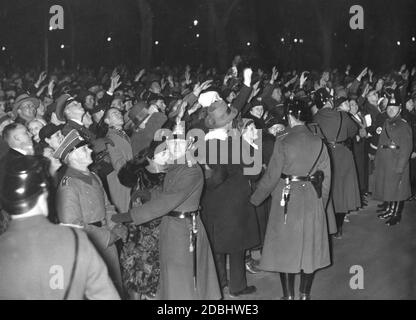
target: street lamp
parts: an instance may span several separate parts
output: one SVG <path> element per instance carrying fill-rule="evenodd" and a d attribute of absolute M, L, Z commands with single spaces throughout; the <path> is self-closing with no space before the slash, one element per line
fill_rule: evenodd
<path fill-rule="evenodd" d="M 113 39 L 109 36 L 107 39 L 107 42 L 111 42 L 112 40 Z"/>
<path fill-rule="evenodd" d="M 159 44 L 159 41 L 155 41 L 154 44 L 157 45 Z"/>
<path fill-rule="evenodd" d="M 197 21 L 199 20 L 194 20 L 193 23 L 194 26 L 197 26 L 199 22 Z"/>
<path fill-rule="evenodd" d="M 282 36 L 281 40 L 282 44 L 284 42 L 284 38 Z"/>
<path fill-rule="evenodd" d="M 397 45 L 400 46 L 401 42 L 400 44 L 400 41 L 397 41 Z"/>
<path fill-rule="evenodd" d="M 249 42 L 247 42 L 247 46 L 251 46 L 251 43 Z"/>
<path fill-rule="evenodd" d="M 298 39 L 296 37 L 294 40 L 294 43 L 297 43 L 298 41 Z"/>
<path fill-rule="evenodd" d="M 60 48 L 63 49 L 65 48 L 64 44 L 61 44 Z"/>
<path fill-rule="evenodd" d="M 198 34 L 196 34 L 196 38 L 199 38 L 201 36 Z"/>
<path fill-rule="evenodd" d="M 414 41 L 415 43 L 416 39 L 413 35 L 412 40 L 413 43 Z"/>
<path fill-rule="evenodd" d="M 299 39 L 299 43 L 303 43 L 303 39 L 301 39 L 303 38 Z"/>
<path fill-rule="evenodd" d="M 7 50 L 6 49 L 5 45 L 4 47 L 3 45 L 1 49 L 3 50 L 1 51 L 3 51 Z"/>

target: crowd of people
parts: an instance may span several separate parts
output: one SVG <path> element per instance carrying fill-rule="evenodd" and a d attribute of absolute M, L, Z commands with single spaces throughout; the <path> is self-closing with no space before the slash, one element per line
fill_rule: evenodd
<path fill-rule="evenodd" d="M 247 65 L 238 55 L 224 74 L 213 68 L 159 67 L 134 73 L 122 64 L 113 70 L 57 69 L 50 73 L 21 70 L 3 70 L 0 85 L 0 256 L 0 299 L 217 299 L 254 294 L 256 287 L 247 283 L 246 273 L 279 272 L 284 299 L 292 300 L 296 296 L 294 288 L 295 275 L 300 273 L 299 299 L 310 299 L 314 272 L 331 264 L 330 239 L 342 239 L 343 225 L 352 213 L 361 212 L 370 198 L 380 201 L 378 217 L 392 227 L 400 222 L 405 201 L 414 199 L 416 184 L 416 155 L 412 139 L 416 129 L 416 66 L 410 70 L 404 65 L 386 74 L 378 74 L 366 67 L 355 75 L 350 65 L 341 70 L 279 72 L 275 67 L 271 71 Z M 261 153 L 258 172 L 247 173 L 247 155 Z M 206 145 L 206 154 L 194 162 L 189 156 L 198 144 Z M 205 135 L 197 138 L 187 135 L 195 130 Z M 255 251 L 262 253 L 259 261 L 252 257 Z"/>

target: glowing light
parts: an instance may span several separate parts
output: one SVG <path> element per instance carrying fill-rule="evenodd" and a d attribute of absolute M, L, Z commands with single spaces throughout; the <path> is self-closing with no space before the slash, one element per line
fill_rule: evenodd
<path fill-rule="evenodd" d="M 349 46 L 346 44 L 343 46 L 346 48 Z"/>
<path fill-rule="evenodd" d="M 159 44 L 159 41 L 155 41 L 154 44 L 157 45 Z"/>
<path fill-rule="evenodd" d="M 400 44 L 400 41 L 397 41 L 397 45 L 400 46 L 401 42 Z"/>
<path fill-rule="evenodd" d="M 111 42 L 112 40 L 111 36 L 110 38 L 109 36 L 107 39 L 107 42 Z"/>
<path fill-rule="evenodd" d="M 199 22 L 197 21 L 199 20 L 194 20 L 193 23 L 194 26 L 197 26 Z"/>
<path fill-rule="evenodd" d="M 60 48 L 63 49 L 65 48 L 64 44 L 61 44 Z"/>
<path fill-rule="evenodd" d="M 284 38 L 282 36 L 281 41 L 282 42 L 284 42 Z"/>
<path fill-rule="evenodd" d="M 53 27 L 51 26 L 49 26 L 49 31 L 52 31 L 53 29 Z"/>
<path fill-rule="evenodd" d="M 414 43 L 416 40 L 416 39 L 413 35 L 412 40 Z"/>
<path fill-rule="evenodd" d="M 299 39 L 299 43 L 303 43 L 303 39 L 301 39 L 303 38 Z"/>
<path fill-rule="evenodd" d="M 249 42 L 247 42 L 247 46 L 251 46 L 251 43 Z"/>
<path fill-rule="evenodd" d="M 201 36 L 198 34 L 196 34 L 196 38 L 199 38 Z"/>
<path fill-rule="evenodd" d="M 296 37 L 294 40 L 294 43 L 297 43 L 298 41 L 298 39 Z"/>
<path fill-rule="evenodd" d="M 2 46 L 2 51 L 5 51 L 6 49 L 6 47 L 4 46 Z"/>

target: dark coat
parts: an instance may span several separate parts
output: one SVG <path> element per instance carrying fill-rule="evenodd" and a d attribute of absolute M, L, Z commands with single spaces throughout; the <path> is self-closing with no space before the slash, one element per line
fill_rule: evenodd
<path fill-rule="evenodd" d="M 1 187 L 3 183 L 3 179 L 4 175 L 7 170 L 8 166 L 9 166 L 14 163 L 15 160 L 19 158 L 24 156 L 23 154 L 11 148 L 9 148 L 7 152 L 5 154 L 0 160 L 0 187 Z"/>
<path fill-rule="evenodd" d="M 391 120 L 386 120 L 381 133 L 375 160 L 375 187 L 374 198 L 378 200 L 389 201 L 402 201 L 408 199 L 411 195 L 409 168 L 409 159 L 413 148 L 412 139 L 412 132 L 408 123 L 399 116 Z M 399 149 L 384 149 L 380 147 L 383 145 L 389 145 L 394 143 L 400 147 Z"/>
<path fill-rule="evenodd" d="M 189 251 L 190 239 L 190 225 L 188 219 L 182 219 L 165 215 L 172 211 L 185 212 L 194 211 L 198 209 L 204 181 L 202 171 L 199 165 L 189 166 L 182 164 L 175 164 L 168 167 L 161 191 L 156 190 L 152 193 L 150 201 L 129 210 L 135 224 L 142 224 L 163 216 L 160 226 L 159 238 L 160 254 L 160 285 L 159 298 L 163 300 L 177 299 L 182 300 L 191 300 L 195 299 L 212 300 L 221 298 L 217 275 L 211 249 L 205 229 L 200 218 L 197 217 L 198 234 L 197 239 L 197 290 L 194 289 L 193 274 L 193 253 Z"/>
<path fill-rule="evenodd" d="M 388 118 L 386 111 L 378 114 L 372 124 L 373 125 L 368 128 L 368 131 L 371 136 L 368 140 L 369 144 L 369 154 L 375 155 L 377 150 L 378 143 L 382 129 L 383 125 Z"/>
<path fill-rule="evenodd" d="M 9 147 L 7 143 L 0 137 L 0 159 L 2 159 L 2 157 L 6 155 L 9 149 Z"/>
<path fill-rule="evenodd" d="M 348 147 L 342 144 L 337 144 L 329 150 L 331 158 L 332 172 L 332 196 L 335 212 L 339 213 L 343 213 L 354 210 L 361 207 L 361 200 L 359 187 L 356 168 L 352 152 Z M 314 116 L 314 120 L 320 127 L 325 139 L 329 142 L 341 142 L 353 137 L 358 133 L 358 128 L 355 122 L 351 119 L 347 113 L 327 108 L 323 108 Z M 342 123 L 341 128 L 339 131 L 341 120 L 342 116 Z M 337 138 L 338 129 L 339 133 Z"/>
<path fill-rule="evenodd" d="M 63 127 L 61 131 L 64 136 L 66 136 L 70 131 L 74 129 L 78 131 L 82 138 L 89 142 L 93 142 L 96 138 L 96 137 L 89 129 L 82 125 L 74 121 L 70 120 L 68 120 L 64 127 Z"/>
<path fill-rule="evenodd" d="M 0 289 L 0 299 L 23 299 L 62 300 L 68 285 L 74 260 L 75 244 L 74 234 L 67 227 L 52 225 L 44 216 L 35 216 L 26 219 L 12 220 L 9 228 L 0 238 Z M 92 300 L 119 299 L 119 296 L 110 279 L 104 262 L 83 231 L 76 230 L 79 241 L 79 247 L 77 265 L 68 299 L 79 300 L 86 298 Z M 58 277 L 61 273 L 63 277 L 61 287 L 59 287 L 60 282 Z M 55 289 L 51 284 L 57 285 Z"/>
<path fill-rule="evenodd" d="M 272 205 L 261 259 L 260 268 L 269 271 L 296 273 L 303 271 L 309 273 L 329 265 L 330 259 L 327 218 L 325 208 L 329 195 L 331 179 L 330 159 L 325 145 L 313 172 L 321 169 L 324 173 L 322 191 L 322 198 L 318 198 L 315 190 L 310 182 L 292 182 L 288 207 L 286 225 L 284 221 L 284 207 L 280 206 L 281 194 L 286 181 L 280 178 L 282 173 L 289 175 L 306 176 L 311 169 L 318 156 L 323 144 L 321 139 L 313 135 L 305 126 L 301 125 L 287 130 L 287 134 L 277 138 L 271 160 L 265 174 L 259 183 L 256 190 L 249 200 L 255 205 L 260 205 L 271 193 L 272 197 Z"/>
<path fill-rule="evenodd" d="M 239 164 L 232 164 L 232 139 L 230 136 L 225 142 L 218 139 L 213 139 L 207 142 L 207 163 L 210 169 L 206 171 L 206 186 L 202 201 L 202 205 L 203 209 L 202 214 L 203 220 L 215 253 L 230 253 L 237 252 L 255 247 L 260 244 L 260 239 L 258 223 L 253 205 L 249 203 L 249 198 L 251 191 L 249 180 L 249 176 L 244 175 L 244 168 L 240 159 Z M 228 160 L 228 164 L 220 164 L 221 148 L 221 144 L 228 144 L 228 153 L 223 158 Z M 209 143 L 217 143 L 217 157 L 214 162 L 209 158 L 210 152 Z"/>

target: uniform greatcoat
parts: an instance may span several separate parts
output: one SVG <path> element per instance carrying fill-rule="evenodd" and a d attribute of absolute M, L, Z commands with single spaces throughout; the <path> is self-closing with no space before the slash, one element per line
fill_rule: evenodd
<path fill-rule="evenodd" d="M 131 209 L 130 213 L 135 224 L 141 224 L 163 216 L 160 226 L 159 238 L 160 252 L 160 285 L 159 298 L 163 300 L 189 300 L 198 299 L 207 300 L 220 299 L 221 297 L 216 270 L 210 246 L 206 232 L 201 220 L 197 217 L 197 290 L 194 289 L 193 268 L 193 253 L 189 251 L 190 241 L 190 222 L 188 218 L 183 219 L 166 215 L 171 211 L 186 212 L 198 210 L 204 182 L 203 173 L 199 165 L 189 167 L 184 164 L 173 164 L 168 167 L 162 190 L 152 191 L 151 200 L 140 206 Z"/>
<path fill-rule="evenodd" d="M 129 137 L 122 131 L 110 127 L 106 136 L 114 143 L 114 146 L 108 145 L 107 147 L 112 165 L 114 169 L 107 177 L 107 179 L 111 200 L 120 214 L 128 211 L 130 203 L 130 197 L 131 189 L 121 184 L 118 178 L 118 173 L 125 163 L 133 158 L 133 153 Z"/>
<path fill-rule="evenodd" d="M 12 220 L 9 229 L 0 236 L 0 300 L 7 299 L 15 300 L 19 299 L 62 300 L 70 282 L 70 277 L 74 262 L 75 252 L 75 237 L 69 228 L 52 224 L 43 216 L 38 215 L 28 218 Z M 85 233 L 79 230 L 74 230 L 78 233 L 79 245 L 77 263 L 72 285 L 69 291 L 68 299 L 80 300 L 86 298 L 90 300 L 119 299 L 118 294 L 108 275 L 107 269 L 102 259 L 87 237 Z M 58 279 L 61 274 L 63 278 L 62 282 Z"/>
<path fill-rule="evenodd" d="M 410 155 L 413 149 L 411 128 L 405 120 L 399 116 L 394 119 L 389 119 L 385 121 L 380 136 L 375 161 L 375 185 L 374 198 L 378 200 L 387 201 L 403 201 L 408 199 L 411 195 L 411 191 L 409 169 L 409 163 Z M 390 145 L 395 143 L 400 149 L 384 149 L 380 147 L 383 145 Z"/>
<path fill-rule="evenodd" d="M 250 200 L 255 205 L 260 205 L 270 193 L 272 197 L 272 203 L 260 265 L 261 270 L 289 273 L 297 273 L 302 270 L 307 273 L 311 273 L 330 264 L 330 258 L 327 219 L 324 202 L 328 199 L 331 180 L 330 158 L 324 145 L 320 154 L 322 141 L 318 136 L 314 136 L 304 124 L 288 129 L 287 134 L 277 137 L 271 160 L 265 174 L 260 181 Z M 287 220 L 284 224 L 284 208 L 280 204 L 282 192 L 285 185 L 285 180 L 281 179 L 281 174 L 303 176 L 307 176 L 319 155 L 319 159 L 312 173 L 321 169 L 324 173 L 322 192 L 322 198 L 318 198 L 316 191 L 310 182 L 292 182 L 287 210 Z"/>
<path fill-rule="evenodd" d="M 361 199 L 356 167 L 352 151 L 345 145 L 338 143 L 329 150 L 332 162 L 332 196 L 335 213 L 346 213 L 355 210 L 361 206 Z M 358 127 L 355 122 L 351 119 L 347 113 L 327 108 L 322 108 L 314 117 L 314 121 L 319 125 L 324 136 L 328 142 L 342 142 L 354 137 L 358 132 Z M 338 137 L 336 136 L 339 130 Z M 341 124 L 342 117 L 342 126 Z"/>
<path fill-rule="evenodd" d="M 117 288 L 121 291 L 122 285 L 120 266 L 117 249 L 115 245 L 110 242 L 111 229 L 116 225 L 110 218 L 116 211 L 109 201 L 100 180 L 96 174 L 91 172 L 87 175 L 69 166 L 66 174 L 59 185 L 56 198 L 58 219 L 61 223 L 74 226 L 82 227 L 105 261 L 111 277 Z M 101 221 L 101 226 L 91 225 Z"/>

